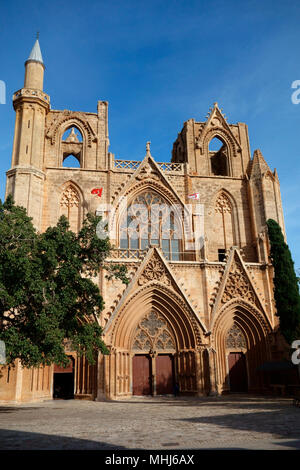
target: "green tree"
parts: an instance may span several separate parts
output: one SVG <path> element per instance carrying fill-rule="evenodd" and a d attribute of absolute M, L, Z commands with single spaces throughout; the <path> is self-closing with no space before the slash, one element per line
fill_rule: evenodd
<path fill-rule="evenodd" d="M 280 329 L 287 342 L 291 344 L 293 340 L 300 339 L 300 297 L 299 293 L 298 280 L 295 272 L 294 265 L 288 245 L 285 242 L 280 226 L 276 221 L 269 219 L 267 223 L 269 237 L 271 249 L 271 257 L 274 268 L 274 294 L 278 316 L 280 321 Z"/>
<path fill-rule="evenodd" d="M 79 355 L 84 354 L 90 363 L 94 362 L 95 352 L 109 353 L 102 339 L 102 330 L 97 321 L 104 304 L 99 288 L 92 279 L 97 275 L 101 266 L 109 271 L 106 276 L 118 278 L 127 284 L 126 267 L 116 265 L 112 268 L 105 265 L 105 258 L 109 255 L 110 245 L 108 238 L 101 240 L 96 236 L 96 227 L 101 218 L 88 214 L 78 235 L 69 230 L 68 220 L 62 215 L 55 227 L 49 227 L 44 233 L 37 233 L 24 208 L 15 205 L 10 195 L 4 203 L 0 202 L 0 339 L 5 342 L 7 363 L 12 364 L 18 357 L 25 367 L 55 364 L 67 365 L 68 360 L 64 350 L 64 339 L 69 340 Z"/>

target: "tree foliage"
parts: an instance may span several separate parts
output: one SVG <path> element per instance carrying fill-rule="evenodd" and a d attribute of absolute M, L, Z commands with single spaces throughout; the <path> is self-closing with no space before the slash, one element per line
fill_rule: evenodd
<path fill-rule="evenodd" d="M 293 340 L 300 339 L 300 299 L 298 283 L 298 279 L 295 272 L 294 265 L 288 245 L 285 242 L 280 226 L 276 221 L 269 219 L 267 222 L 269 238 L 271 247 L 271 257 L 274 268 L 274 294 L 278 316 L 280 321 L 280 329 L 287 342 L 291 344 Z"/>
<path fill-rule="evenodd" d="M 127 284 L 126 268 L 116 265 L 112 268 L 105 265 L 105 259 L 108 255 L 110 248 L 109 239 L 100 240 L 96 234 L 96 226 L 101 218 L 88 214 L 78 235 L 69 230 L 68 220 L 62 215 L 55 227 L 49 227 L 44 233 L 37 233 L 24 208 L 15 205 L 10 195 L 4 203 L 0 202 L 0 339 L 5 342 L 7 363 L 12 364 L 18 357 L 26 367 L 52 364 L 67 365 L 68 360 L 64 350 L 64 340 L 70 341 L 74 350 L 80 355 L 84 354 L 90 363 L 94 363 L 95 351 L 108 352 L 102 338 L 102 330 L 97 320 L 104 305 L 100 291 L 93 279 L 98 273 L 101 267 L 109 270 L 109 276 L 118 278 Z"/>

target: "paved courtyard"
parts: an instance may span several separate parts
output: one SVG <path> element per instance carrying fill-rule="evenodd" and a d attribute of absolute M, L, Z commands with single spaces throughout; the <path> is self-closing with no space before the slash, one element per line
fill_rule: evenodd
<path fill-rule="evenodd" d="M 57 400 L 40 403 L 16 405 L 0 405 L 0 449 L 51 449 L 55 450 L 68 449 L 104 449 L 108 450 L 117 449 L 264 449 L 300 449 L 300 408 L 293 407 L 291 399 L 235 395 L 203 398 L 169 397 L 136 397 L 130 400 L 114 402 L 100 402 L 69 400 Z"/>

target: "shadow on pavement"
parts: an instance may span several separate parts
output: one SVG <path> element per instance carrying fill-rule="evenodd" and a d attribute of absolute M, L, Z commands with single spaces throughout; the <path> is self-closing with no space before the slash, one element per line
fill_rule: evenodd
<path fill-rule="evenodd" d="M 115 446 L 104 442 L 100 442 L 64 436 L 43 434 L 39 433 L 0 429 L 0 450 L 121 450 L 126 448 L 122 446 Z"/>
<path fill-rule="evenodd" d="M 39 409 L 38 407 L 18 406 L 0 406 L 0 414 L 3 413 L 11 413 L 17 411 L 35 410 Z"/>
<path fill-rule="evenodd" d="M 291 398 L 268 396 L 234 395 L 210 397 L 176 397 L 178 398 L 161 396 L 153 397 L 134 397 L 129 400 L 118 400 L 111 403 L 143 404 L 159 406 L 159 405 L 164 406 L 171 406 L 204 407 L 227 407 L 231 409 L 237 408 L 238 409 L 251 409 L 249 410 L 258 409 L 279 409 L 286 410 L 290 405 L 292 408 L 292 400 Z M 300 410 L 294 409 L 300 414 Z"/>
<path fill-rule="evenodd" d="M 180 418 L 175 421 L 193 423 L 198 425 L 203 424 L 202 432 L 205 432 L 205 425 L 212 425 L 227 429 L 230 437 L 230 430 L 260 433 L 263 439 L 263 434 L 271 434 L 274 439 L 295 439 L 294 446 L 300 447 L 300 409 L 290 407 L 287 414 L 287 406 L 281 409 L 273 405 L 273 409 L 265 411 L 265 403 L 261 412 L 231 413 L 219 415 L 184 418 Z"/>

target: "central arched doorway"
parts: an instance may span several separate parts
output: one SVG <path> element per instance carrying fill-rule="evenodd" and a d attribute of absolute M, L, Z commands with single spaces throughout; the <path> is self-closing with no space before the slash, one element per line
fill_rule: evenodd
<path fill-rule="evenodd" d="M 175 375 L 175 366 L 174 355 L 170 354 L 158 354 L 154 356 L 145 354 L 136 354 L 133 356 L 132 371 L 132 395 L 169 395 L 173 393 L 176 380 Z M 151 364 L 155 361 L 155 367 Z"/>
<path fill-rule="evenodd" d="M 154 279 L 144 285 L 141 275 L 138 282 L 143 286 L 131 294 L 127 301 L 117 310 L 106 331 L 111 344 L 111 354 L 104 358 L 104 367 L 103 384 L 101 392 L 111 399 L 130 397 L 137 394 L 144 395 L 168 395 L 173 392 L 174 385 L 178 384 L 180 394 L 187 395 L 204 394 L 203 359 L 198 344 L 201 340 L 200 324 L 182 298 L 170 285 L 163 284 Z M 155 259 L 156 265 L 156 272 L 160 267 L 159 260 Z M 165 277 L 166 284 L 169 280 Z"/>
<path fill-rule="evenodd" d="M 174 356 L 176 352 L 176 344 L 174 334 L 170 325 L 164 317 L 155 310 L 151 310 L 148 314 L 146 314 L 138 324 L 135 331 L 132 349 L 134 353 L 132 368 L 132 391 L 133 395 L 159 395 L 172 394 L 174 389 L 175 377 Z"/>

